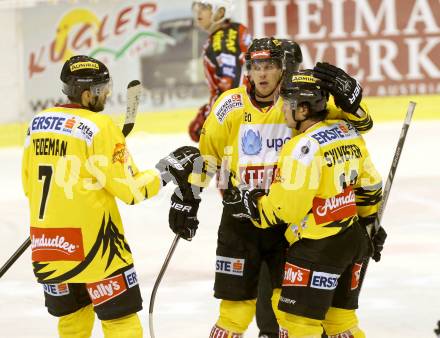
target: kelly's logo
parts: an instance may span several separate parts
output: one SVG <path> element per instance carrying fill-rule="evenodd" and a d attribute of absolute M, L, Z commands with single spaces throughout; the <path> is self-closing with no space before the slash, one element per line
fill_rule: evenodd
<path fill-rule="evenodd" d="M 308 269 L 302 268 L 293 264 L 287 263 L 285 264 L 284 273 L 284 277 L 283 281 L 282 286 L 295 286 L 306 287 L 308 284 L 310 276 L 310 270 Z"/>
<path fill-rule="evenodd" d="M 121 273 L 119 275 L 105 279 L 101 281 L 93 283 L 86 283 L 87 290 L 92 301 L 95 307 L 110 300 L 125 292 L 127 288 L 125 284 L 124 277 Z"/>

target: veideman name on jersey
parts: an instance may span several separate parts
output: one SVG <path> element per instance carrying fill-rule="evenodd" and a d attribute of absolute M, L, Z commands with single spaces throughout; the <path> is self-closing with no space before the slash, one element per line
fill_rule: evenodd
<path fill-rule="evenodd" d="M 68 142 L 57 139 L 49 138 L 37 138 L 32 140 L 34 148 L 35 156 L 45 155 L 62 156 L 66 156 L 67 150 Z"/>

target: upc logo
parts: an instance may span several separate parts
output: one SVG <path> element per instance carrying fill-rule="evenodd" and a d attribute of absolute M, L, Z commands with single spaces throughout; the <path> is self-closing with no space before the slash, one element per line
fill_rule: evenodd
<path fill-rule="evenodd" d="M 244 154 L 249 155 L 256 155 L 260 153 L 262 149 L 262 139 L 261 135 L 259 131 L 255 132 L 251 129 L 248 129 L 244 134 L 241 141 L 242 150 Z"/>

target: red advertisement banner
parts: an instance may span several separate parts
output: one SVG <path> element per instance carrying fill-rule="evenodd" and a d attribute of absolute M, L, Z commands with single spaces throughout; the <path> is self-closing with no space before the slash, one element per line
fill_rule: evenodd
<path fill-rule="evenodd" d="M 405 1 L 385 0 L 247 0 L 248 26 L 255 37 L 274 36 L 281 38 L 291 38 L 301 45 L 304 60 L 301 68 L 310 68 L 318 61 L 324 60 L 345 69 L 362 83 L 365 96 L 385 96 L 431 94 L 440 94 L 440 2 L 433 0 L 411 0 Z"/>

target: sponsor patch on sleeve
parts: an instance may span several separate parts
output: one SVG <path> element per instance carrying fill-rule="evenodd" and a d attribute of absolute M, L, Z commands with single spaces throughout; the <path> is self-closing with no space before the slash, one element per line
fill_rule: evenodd
<path fill-rule="evenodd" d="M 125 144 L 119 143 L 118 142 L 115 146 L 112 157 L 112 163 L 120 162 L 122 164 L 126 163 L 128 160 L 129 154 L 128 149 L 127 149 Z"/>
<path fill-rule="evenodd" d="M 219 102 L 214 110 L 214 113 L 216 117 L 220 124 L 222 124 L 226 117 L 232 110 L 243 107 L 243 103 L 241 94 L 230 94 L 232 95 L 227 95 Z"/>

